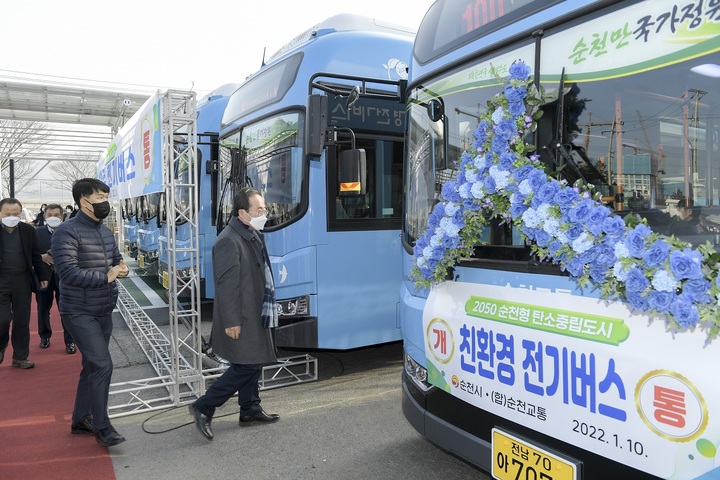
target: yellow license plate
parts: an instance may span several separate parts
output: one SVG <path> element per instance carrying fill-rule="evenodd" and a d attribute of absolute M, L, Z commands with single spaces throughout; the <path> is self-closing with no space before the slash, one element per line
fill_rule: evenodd
<path fill-rule="evenodd" d="M 493 462 L 491 471 L 493 478 L 500 480 L 530 479 L 539 480 L 578 480 L 578 463 L 560 457 L 528 442 L 520 439 L 506 432 L 496 429 L 492 429 L 492 454 Z"/>
<path fill-rule="evenodd" d="M 138 255 L 138 260 L 139 266 L 140 268 L 144 268 L 145 264 L 145 259 L 144 255 Z"/>
<path fill-rule="evenodd" d="M 162 274 L 162 284 L 165 289 L 169 289 L 169 276 L 167 271 L 163 271 Z"/>

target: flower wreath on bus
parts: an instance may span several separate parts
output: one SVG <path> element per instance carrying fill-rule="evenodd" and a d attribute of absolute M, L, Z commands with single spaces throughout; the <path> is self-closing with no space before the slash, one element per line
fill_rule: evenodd
<path fill-rule="evenodd" d="M 569 273 L 581 287 L 599 287 L 602 299 L 625 301 L 636 311 L 665 320 L 670 331 L 680 331 L 700 327 L 708 330 L 708 341 L 720 333 L 718 266 L 720 257 L 708 243 L 694 250 L 689 243 L 653 232 L 644 219 L 631 215 L 623 219 L 599 201 L 600 193 L 592 193 L 592 187 L 579 182 L 572 186 L 547 174 L 533 146 L 524 142 L 528 134 L 536 129 L 536 121 L 542 114 L 538 92 L 530 78 L 530 67 L 518 60 L 510 66 L 503 91 L 488 101 L 488 110 L 480 117 L 472 145 L 462 154 L 455 178 L 445 183 L 442 189 L 442 201 L 435 206 L 429 217 L 427 229 L 415 244 L 412 277 L 418 286 L 428 288 L 445 280 L 449 269 L 461 258 L 470 257 L 490 219 L 499 218 L 516 226 L 524 239 L 531 241 L 532 252 L 541 260 L 553 262 Z"/>

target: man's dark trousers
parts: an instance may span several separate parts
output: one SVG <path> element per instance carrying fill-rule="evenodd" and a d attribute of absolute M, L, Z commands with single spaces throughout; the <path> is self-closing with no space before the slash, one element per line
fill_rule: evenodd
<path fill-rule="evenodd" d="M 40 338 L 51 338 L 52 334 L 52 330 L 50 322 L 50 313 L 54 301 L 59 304 L 59 291 L 56 280 L 54 272 L 46 290 L 38 290 L 36 293 L 36 298 L 38 313 L 38 333 Z M 66 345 L 74 342 L 72 337 L 65 327 L 64 322 L 61 316 L 61 321 L 64 332 L 64 342 Z"/>
<path fill-rule="evenodd" d="M 29 346 L 30 338 L 29 329 L 32 294 L 30 280 L 30 274 L 26 272 L 22 272 L 9 275 L 0 275 L 0 349 L 5 348 L 11 339 L 13 350 L 13 360 L 26 360 L 29 355 Z M 10 338 L 10 327 L 12 321 L 12 334 Z"/>
<path fill-rule="evenodd" d="M 254 415 L 261 412 L 258 381 L 262 371 L 262 365 L 247 365 L 231 364 L 228 368 L 210 387 L 203 396 L 199 398 L 195 404 L 195 408 L 200 412 L 211 418 L 214 414 L 216 408 L 221 406 L 238 391 L 238 403 L 240 407 L 240 415 L 245 416 Z"/>
<path fill-rule="evenodd" d="M 108 346 L 112 331 L 112 315 L 100 316 L 65 314 L 63 317 L 65 328 L 69 330 L 82 356 L 82 370 L 80 374 L 72 419 L 73 423 L 80 422 L 87 418 L 92 417 L 93 427 L 97 431 L 111 426 L 107 409 L 113 365 Z"/>

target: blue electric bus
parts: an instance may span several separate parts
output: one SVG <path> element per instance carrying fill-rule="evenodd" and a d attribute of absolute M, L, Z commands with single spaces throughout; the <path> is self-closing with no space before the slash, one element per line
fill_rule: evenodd
<path fill-rule="evenodd" d="M 164 225 L 161 224 L 159 214 L 160 210 L 159 207 L 163 197 L 161 193 L 152 193 L 139 196 L 138 224 L 137 237 L 137 258 L 139 267 L 148 274 L 156 274 L 158 267 L 159 243 L 159 238 L 163 235 Z"/>
<path fill-rule="evenodd" d="M 231 94 L 239 85 L 230 82 L 214 90 L 200 100 L 197 107 L 197 160 L 199 168 L 198 202 L 199 264 L 199 271 L 201 298 L 214 299 L 215 288 L 212 279 L 213 271 L 211 253 L 217 233 L 216 225 L 217 203 L 217 174 L 219 145 L 218 140 L 221 119 Z M 168 271 L 167 232 L 163 232 L 158 238 L 158 280 L 166 290 L 169 285 Z M 190 223 L 176 220 L 176 242 L 178 247 L 187 247 L 190 242 Z M 178 254 L 176 267 L 179 275 L 186 278 L 189 274 L 190 260 L 187 254 Z M 178 183 L 187 184 L 189 172 L 186 165 L 177 165 L 176 171 Z M 164 207 L 164 198 L 160 197 L 158 205 L 160 224 L 167 228 L 167 217 Z M 186 193 L 182 188 L 175 196 L 176 203 L 180 206 L 187 203 Z M 183 143 L 183 138 L 176 138 L 176 143 Z"/>
<path fill-rule="evenodd" d="M 432 442 L 502 479 L 720 479 L 720 392 L 713 369 L 720 357 L 712 328 L 717 321 L 716 253 L 720 212 L 720 2 L 688 0 L 437 0 L 429 9 L 416 35 L 408 78 L 401 309 L 405 367 L 402 378 L 404 414 L 414 428 Z M 463 256 L 444 269 L 435 265 L 466 229 L 474 208 L 485 208 L 487 226 Z M 574 227 L 578 204 L 608 220 L 594 236 Z M 509 144 L 502 129 L 508 127 L 511 152 L 521 141 L 530 146 L 524 156 L 491 157 Z M 502 123 L 510 116 L 538 127 L 515 139 L 515 123 Z M 564 228 L 553 223 L 571 197 L 575 208 Z M 676 270 L 679 259 L 693 259 L 693 280 Z M 531 80 L 541 88 L 537 102 L 531 103 Z M 526 105 L 517 113 L 508 112 L 520 97 Z M 542 261 L 537 252 L 551 252 L 553 261 Z M 551 183 L 562 196 L 547 195 Z M 658 258 L 644 255 L 648 250 L 663 252 Z M 605 265 L 589 274 L 586 265 Z M 689 295 L 690 283 L 697 284 L 697 293 Z M 441 272 L 432 280 L 423 271 Z"/>
<path fill-rule="evenodd" d="M 123 210 L 122 215 L 124 223 L 123 222 L 124 251 L 129 257 L 135 259 L 137 258 L 138 240 L 138 223 L 139 201 L 139 197 L 135 197 L 137 198 L 125 199 L 122 205 Z"/>
<path fill-rule="evenodd" d="M 280 49 L 261 69 L 246 80 L 231 97 L 223 116 L 220 140 L 218 231 L 223 228 L 232 212 L 232 198 L 239 187 L 252 186 L 262 191 L 269 212 L 264 234 L 274 273 L 279 319 L 276 335 L 278 347 L 348 349 L 400 340 L 398 283 L 401 277 L 400 248 L 402 161 L 405 109 L 402 99 L 413 36 L 411 31 L 364 17 L 337 15 L 307 30 Z"/>

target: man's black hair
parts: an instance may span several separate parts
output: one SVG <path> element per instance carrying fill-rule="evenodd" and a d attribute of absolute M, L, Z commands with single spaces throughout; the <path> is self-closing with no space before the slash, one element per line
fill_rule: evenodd
<path fill-rule="evenodd" d="M 75 181 L 72 188 L 72 193 L 75 203 L 79 205 L 82 197 L 90 196 L 97 192 L 107 193 L 111 192 L 107 184 L 97 179 L 93 178 L 84 178 Z"/>
<path fill-rule="evenodd" d="M 66 213 L 65 212 L 64 208 L 60 205 L 55 203 L 50 203 L 52 204 L 47 204 L 45 208 L 45 211 L 54 209 L 58 209 L 61 210 L 62 213 Z"/>
<path fill-rule="evenodd" d="M 257 189 L 250 187 L 246 187 L 240 189 L 235 195 L 233 199 L 233 216 L 236 216 L 239 209 L 248 210 L 250 207 L 250 197 L 257 195 L 261 197 L 261 193 Z"/>
<path fill-rule="evenodd" d="M 20 205 L 21 209 L 23 208 L 21 202 L 15 198 L 9 197 L 8 197 L 1 200 L 0 201 L 0 210 L 6 204 L 15 204 Z"/>

